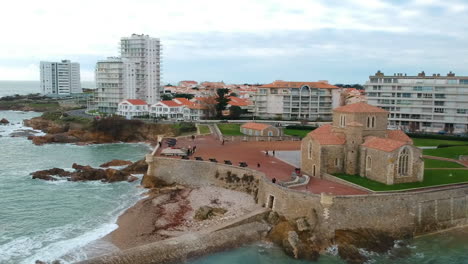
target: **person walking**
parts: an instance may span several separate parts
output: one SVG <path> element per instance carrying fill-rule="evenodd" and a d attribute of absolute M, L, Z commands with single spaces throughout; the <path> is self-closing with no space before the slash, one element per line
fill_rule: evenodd
<path fill-rule="evenodd" d="M 265 150 L 265 155 L 268 156 L 269 156 L 268 150 Z"/>
<path fill-rule="evenodd" d="M 192 153 L 195 153 L 196 149 L 196 146 L 193 146 L 192 151 Z"/>
<path fill-rule="evenodd" d="M 195 135 L 192 135 L 191 137 L 193 142 L 195 139 Z"/>
<path fill-rule="evenodd" d="M 260 163 L 257 163 L 257 168 L 260 168 Z"/>
<path fill-rule="evenodd" d="M 273 150 L 272 153 L 273 156 L 275 156 L 275 150 Z"/>
<path fill-rule="evenodd" d="M 225 141 L 223 138 L 222 143 L 223 146 L 225 142 Z"/>

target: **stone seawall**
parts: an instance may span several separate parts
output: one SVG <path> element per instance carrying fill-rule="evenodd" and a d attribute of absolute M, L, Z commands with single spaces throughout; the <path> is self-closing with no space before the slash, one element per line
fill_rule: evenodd
<path fill-rule="evenodd" d="M 183 262 L 189 259 L 241 246 L 261 240 L 269 229 L 268 224 L 257 222 L 247 224 L 213 232 L 200 232 L 189 234 L 134 248 L 109 255 L 103 256 L 80 262 L 78 264 L 158 264 Z"/>
<path fill-rule="evenodd" d="M 441 188 L 401 193 L 389 193 L 346 196 L 320 195 L 288 189 L 272 183 L 267 179 L 263 173 L 249 169 L 215 163 L 154 157 L 146 157 L 149 164 L 149 177 L 153 176 L 159 177 L 166 181 L 195 186 L 203 184 L 213 184 L 225 188 L 247 192 L 253 195 L 257 203 L 279 213 L 292 220 L 304 217 L 309 221 L 309 225 L 313 227 L 315 232 L 322 234 L 326 237 L 332 237 L 335 230 L 344 229 L 371 228 L 396 234 L 404 233 L 414 235 L 422 234 L 453 227 L 468 225 L 468 185 L 445 188 Z"/>

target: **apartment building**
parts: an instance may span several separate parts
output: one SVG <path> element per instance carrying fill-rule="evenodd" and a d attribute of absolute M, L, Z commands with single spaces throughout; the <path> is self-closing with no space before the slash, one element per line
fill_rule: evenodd
<path fill-rule="evenodd" d="M 374 75 L 370 76 L 365 85 L 365 89 L 368 99 L 368 103 L 382 108 L 390 112 L 389 121 L 390 126 L 410 131 L 449 133 L 466 133 L 468 130 L 468 76 L 456 76 L 455 73 L 450 72 L 445 76 L 438 74 L 426 75 L 424 71 L 412 77 L 402 73 L 396 73 L 392 75 L 386 75 L 379 71 Z"/>
<path fill-rule="evenodd" d="M 40 61 L 40 82 L 41 90 L 42 94 L 46 95 L 59 96 L 64 96 L 78 93 L 82 93 L 80 78 L 80 67 L 79 63 L 72 62 L 69 60 L 63 60 L 60 62 L 52 62 Z"/>
<path fill-rule="evenodd" d="M 97 90 L 97 106 L 99 111 L 109 113 L 116 113 L 119 102 L 128 99 L 144 100 L 150 104 L 157 103 L 160 99 L 160 85 L 161 77 L 160 73 L 161 61 L 161 49 L 160 40 L 156 38 L 152 38 L 147 35 L 140 35 L 134 34 L 130 37 L 125 37 L 121 39 L 120 46 L 121 57 L 111 57 L 106 60 L 98 61 L 95 74 Z"/>
<path fill-rule="evenodd" d="M 312 82 L 298 82 L 276 81 L 272 83 L 259 86 L 254 96 L 254 116 L 260 118 L 272 118 L 288 120 L 298 120 L 303 119 L 313 121 L 318 120 L 331 120 L 332 116 L 332 109 L 339 106 L 340 98 L 339 87 L 330 84 L 326 81 Z"/>

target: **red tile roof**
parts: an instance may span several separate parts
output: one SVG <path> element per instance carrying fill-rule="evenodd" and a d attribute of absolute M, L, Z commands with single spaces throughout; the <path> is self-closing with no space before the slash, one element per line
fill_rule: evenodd
<path fill-rule="evenodd" d="M 200 104 L 194 104 L 196 103 L 186 106 L 191 109 L 203 109 L 201 110 L 205 109 L 208 109 L 208 107 Z"/>
<path fill-rule="evenodd" d="M 227 98 L 231 100 L 228 103 L 229 105 L 234 106 L 248 106 L 252 104 L 251 102 L 246 99 L 242 99 L 237 97 L 231 96 Z"/>
<path fill-rule="evenodd" d="M 365 142 L 361 145 L 363 146 L 374 149 L 381 150 L 387 152 L 391 152 L 401 147 L 402 146 L 407 144 L 407 142 L 392 139 L 386 138 L 381 138 L 370 136 L 365 139 Z"/>
<path fill-rule="evenodd" d="M 412 144 L 413 142 L 413 140 L 407 135 L 402 131 L 400 130 L 387 130 L 387 136 L 390 140 L 391 139 L 399 141 L 407 142 Z"/>
<path fill-rule="evenodd" d="M 276 81 L 270 84 L 266 84 L 259 87 L 262 88 L 300 88 L 303 86 L 308 86 L 311 88 L 332 89 L 338 89 L 339 87 L 329 84 L 326 82 L 294 82 L 280 81 Z"/>
<path fill-rule="evenodd" d="M 137 99 L 126 99 L 128 100 L 124 100 L 126 101 L 133 105 L 147 105 L 147 102 L 143 100 Z"/>
<path fill-rule="evenodd" d="M 355 112 L 368 113 L 374 113 L 376 112 L 387 113 L 389 112 L 381 108 L 374 106 L 368 104 L 363 102 L 357 102 L 359 103 L 355 103 L 339 107 L 333 110 L 333 111 L 340 112 L 352 112 L 357 113 Z"/>
<path fill-rule="evenodd" d="M 181 104 L 180 104 L 174 101 L 170 100 L 163 100 L 165 101 L 160 101 L 160 103 L 162 103 L 167 106 L 170 107 L 179 107 L 183 105 Z"/>
<path fill-rule="evenodd" d="M 193 102 L 192 102 L 186 98 L 175 98 L 172 100 L 176 100 L 182 104 L 188 106 L 193 104 Z"/>
<path fill-rule="evenodd" d="M 332 130 L 332 125 L 328 124 L 320 127 L 314 130 L 307 135 L 311 137 L 311 138 L 318 142 L 322 145 L 340 145 L 345 144 L 345 138 L 341 136 L 336 135 Z"/>
<path fill-rule="evenodd" d="M 259 123 L 255 123 L 251 122 L 250 123 L 246 123 L 241 126 L 241 128 L 244 128 L 256 130 L 263 130 L 271 126 L 271 125 Z"/>

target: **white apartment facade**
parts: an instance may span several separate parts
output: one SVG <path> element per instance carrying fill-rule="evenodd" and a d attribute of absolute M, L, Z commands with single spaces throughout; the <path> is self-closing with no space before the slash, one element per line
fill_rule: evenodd
<path fill-rule="evenodd" d="M 81 83 L 80 78 L 80 67 L 79 63 L 72 62 L 68 60 L 63 60 L 60 62 L 52 62 L 40 61 L 40 82 L 41 90 L 42 94 L 46 95 L 59 96 L 64 96 L 78 93 L 82 93 Z"/>
<path fill-rule="evenodd" d="M 120 46 L 121 57 L 111 57 L 106 60 L 98 61 L 96 68 L 97 106 L 99 111 L 109 113 L 116 113 L 117 109 L 118 103 L 126 99 L 134 99 L 143 100 L 151 104 L 158 102 L 160 99 L 160 85 L 161 77 L 160 73 L 161 61 L 161 49 L 160 40 L 156 38 L 152 38 L 147 35 L 140 35 L 134 34 L 130 37 L 125 37 L 121 39 Z"/>
<path fill-rule="evenodd" d="M 457 76 L 450 71 L 445 77 L 439 74 L 427 75 L 423 71 L 416 76 L 407 76 L 407 74 L 398 73 L 387 76 L 379 71 L 374 75 L 369 77 L 369 81 L 366 82 L 365 89 L 369 104 L 380 107 L 390 112 L 389 123 L 392 126 L 409 131 L 449 133 L 467 133 L 468 129 L 468 76 Z"/>
<path fill-rule="evenodd" d="M 325 120 L 331 120 L 332 116 L 332 109 L 339 106 L 340 98 L 339 87 L 329 84 L 325 81 L 313 82 L 296 82 L 276 81 L 272 83 L 259 86 L 254 96 L 254 116 L 260 118 L 273 118 L 287 120 L 307 120 L 314 121 L 318 119 Z"/>
<path fill-rule="evenodd" d="M 136 99 L 128 99 L 123 101 L 118 104 L 118 111 L 117 113 L 118 115 L 126 117 L 127 119 L 131 119 L 135 117 L 141 117 L 149 115 L 149 110 L 148 105 L 145 101 Z"/>

